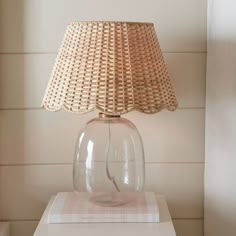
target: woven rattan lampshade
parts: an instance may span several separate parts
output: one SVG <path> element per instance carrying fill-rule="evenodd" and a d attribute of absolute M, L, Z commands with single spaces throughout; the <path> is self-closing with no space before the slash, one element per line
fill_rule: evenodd
<path fill-rule="evenodd" d="M 172 111 L 176 109 L 177 103 L 170 81 L 157 38 L 153 24 L 149 23 L 107 22 L 75 22 L 68 25 L 61 48 L 60 49 L 43 101 L 43 105 L 47 110 L 54 111 L 62 109 L 76 113 L 85 113 L 97 109 L 105 114 L 112 115 L 118 115 L 126 113 L 132 110 L 137 110 L 146 113 L 155 113 L 165 108 Z"/>

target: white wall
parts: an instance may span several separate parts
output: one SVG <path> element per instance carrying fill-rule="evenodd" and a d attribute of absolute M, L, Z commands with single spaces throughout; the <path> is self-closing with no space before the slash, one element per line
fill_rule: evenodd
<path fill-rule="evenodd" d="M 235 236 L 236 234 L 236 2 L 233 0 L 208 0 L 208 38 L 207 81 L 206 118 L 206 163 L 205 186 L 205 236 Z"/>
<path fill-rule="evenodd" d="M 146 115 L 136 112 L 126 115 L 139 129 L 144 141 L 146 156 L 146 168 L 147 172 L 146 189 L 167 195 L 168 203 L 178 236 L 201 236 L 203 219 L 203 187 L 204 153 L 205 79 L 206 33 L 206 0 L 88 0 L 84 1 L 74 0 L 0 0 L 0 151 L 0 219 L 11 221 L 12 236 L 31 236 L 34 230 L 51 194 L 72 189 L 72 182 L 71 173 L 74 145 L 77 132 L 81 125 L 97 114 L 91 113 L 81 116 L 60 112 L 56 113 L 48 112 L 40 108 L 41 101 L 57 51 L 67 24 L 72 20 L 105 20 L 150 21 L 155 23 L 159 38 L 176 92 L 179 103 L 179 109 L 173 113 L 165 111 L 154 115 Z"/>

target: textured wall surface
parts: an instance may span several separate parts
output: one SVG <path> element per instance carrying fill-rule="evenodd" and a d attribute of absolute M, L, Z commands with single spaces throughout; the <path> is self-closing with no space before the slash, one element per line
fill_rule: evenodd
<path fill-rule="evenodd" d="M 154 115 L 145 115 L 137 112 L 133 112 L 126 115 L 138 128 L 143 138 L 146 156 L 146 189 L 166 195 L 168 203 L 178 236 L 202 236 L 203 212 L 204 139 L 205 95 L 206 17 L 206 0 L 118 0 L 88 0 L 84 1 L 72 0 L 0 0 L 0 143 L 0 220 L 10 220 L 12 236 L 31 236 L 51 195 L 59 191 L 72 190 L 72 179 L 71 175 L 74 145 L 78 131 L 85 122 L 96 115 L 95 113 L 79 116 L 63 112 L 52 113 L 41 109 L 40 105 L 53 63 L 67 24 L 73 20 L 107 20 L 140 21 L 154 22 L 179 103 L 179 108 L 174 113 L 165 111 Z"/>
<path fill-rule="evenodd" d="M 224 235 L 231 236 L 236 236 L 236 185 L 235 181 L 236 177 L 236 112 L 236 23 L 236 2 L 232 0 L 210 0 L 208 3 L 208 31 L 207 86 L 206 113 L 206 155 L 205 188 L 205 236 L 220 236 Z"/>

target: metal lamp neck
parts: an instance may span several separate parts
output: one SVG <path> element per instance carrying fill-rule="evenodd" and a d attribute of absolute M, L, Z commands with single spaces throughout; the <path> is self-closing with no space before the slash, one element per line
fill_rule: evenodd
<path fill-rule="evenodd" d="M 99 113 L 99 118 L 120 118 L 120 115 L 110 115 L 100 112 Z"/>

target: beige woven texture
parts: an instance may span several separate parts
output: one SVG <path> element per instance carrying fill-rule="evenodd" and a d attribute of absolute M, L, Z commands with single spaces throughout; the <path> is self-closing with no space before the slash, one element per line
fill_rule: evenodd
<path fill-rule="evenodd" d="M 57 58 L 43 101 L 43 105 L 47 110 L 54 111 L 62 109 L 76 113 L 84 113 L 96 109 L 108 115 L 118 115 L 126 113 L 132 110 L 137 110 L 146 113 L 155 113 L 165 108 L 172 111 L 176 109 L 177 103 L 159 44 L 157 38 L 153 24 L 149 23 L 107 22 L 75 22 L 70 24 L 67 28 L 62 45 Z"/>

